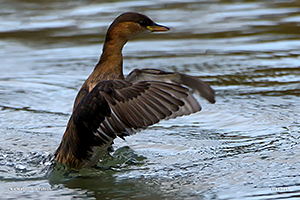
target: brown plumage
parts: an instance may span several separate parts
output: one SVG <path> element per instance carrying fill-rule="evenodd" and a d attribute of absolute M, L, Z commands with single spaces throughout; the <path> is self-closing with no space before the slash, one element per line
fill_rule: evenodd
<path fill-rule="evenodd" d="M 197 78 L 184 74 L 167 72 L 155 69 L 134 69 L 125 79 L 122 70 L 122 48 L 130 38 L 140 33 L 147 31 L 167 31 L 170 29 L 155 23 L 145 15 L 129 12 L 131 13 L 124 13 L 115 19 L 108 29 L 101 57 L 94 70 L 82 86 L 78 93 L 74 103 L 73 111 L 60 145 L 55 153 L 56 161 L 69 167 L 79 169 L 85 167 L 90 167 L 96 164 L 101 156 L 106 152 L 117 136 L 123 138 L 134 133 L 140 129 L 144 129 L 158 122 L 163 119 L 175 118 L 179 116 L 188 115 L 200 111 L 201 107 L 191 92 L 190 88 L 212 103 L 214 103 L 214 92 L 208 85 Z"/>

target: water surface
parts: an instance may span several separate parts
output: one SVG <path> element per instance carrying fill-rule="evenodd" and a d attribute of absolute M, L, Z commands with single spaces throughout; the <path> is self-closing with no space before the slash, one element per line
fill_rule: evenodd
<path fill-rule="evenodd" d="M 300 121 L 300 54 L 299 1 L 255 1 L 204 0 L 200 1 L 168 1 L 164 0 L 148 1 L 60 1 L 42 2 L 34 0 L 20 0 L 16 1 L 2 0 L 0 11 L 0 130 L 2 138 L 0 142 L 0 189 L 3 199 L 70 199 L 74 198 L 95 199 L 268 199 L 300 199 L 300 149 L 299 145 Z M 123 141 L 116 139 L 114 158 L 107 157 L 97 168 L 66 175 L 49 171 L 55 150 L 59 144 L 72 109 L 72 104 L 79 87 L 91 72 L 99 57 L 107 27 L 116 16 L 125 11 L 143 12 L 157 22 L 172 28 L 169 33 L 145 35 L 131 41 L 124 47 L 124 72 L 129 73 L 132 69 L 150 67 L 195 75 L 212 85 L 216 92 L 217 103 L 213 105 L 201 100 L 202 111 L 190 116 L 162 122 Z"/>

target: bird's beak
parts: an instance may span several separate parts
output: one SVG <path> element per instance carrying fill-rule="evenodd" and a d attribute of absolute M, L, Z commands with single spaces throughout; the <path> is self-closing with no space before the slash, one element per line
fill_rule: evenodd
<path fill-rule="evenodd" d="M 154 23 L 153 25 L 149 26 L 147 26 L 148 30 L 150 30 L 152 32 L 159 32 L 168 31 L 171 29 L 165 26 Z"/>

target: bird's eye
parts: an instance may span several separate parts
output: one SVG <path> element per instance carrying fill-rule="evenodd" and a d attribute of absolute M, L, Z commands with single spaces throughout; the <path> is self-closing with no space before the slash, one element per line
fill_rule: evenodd
<path fill-rule="evenodd" d="M 138 23 L 142 26 L 146 26 L 146 24 L 147 24 L 145 20 L 143 20 Z"/>

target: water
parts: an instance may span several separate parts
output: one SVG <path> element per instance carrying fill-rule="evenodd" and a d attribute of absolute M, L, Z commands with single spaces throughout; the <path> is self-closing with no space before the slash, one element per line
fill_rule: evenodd
<path fill-rule="evenodd" d="M 74 198 L 93 199 L 276 199 L 300 199 L 300 187 L 299 136 L 300 130 L 300 63 L 299 0 L 283 1 L 231 1 L 227 0 L 177 1 L 158 0 L 154 1 L 63 1 L 46 2 L 23 0 L 14 1 L 2 0 L 0 11 L 0 95 L 0 130 L 2 138 L 0 142 L 0 191 L 3 199 L 70 199 Z M 182 118 L 162 122 L 123 141 L 116 140 L 114 157 L 108 157 L 95 169 L 84 170 L 79 173 L 61 174 L 50 170 L 54 152 L 60 141 L 72 109 L 72 104 L 79 87 L 91 72 L 99 56 L 107 27 L 116 16 L 125 11 L 138 11 L 171 28 L 169 33 L 143 36 L 129 42 L 124 49 L 124 72 L 128 73 L 135 68 L 150 67 L 182 72 L 198 76 L 212 85 L 216 92 L 217 103 L 213 105 L 201 100 L 203 110 L 199 113 Z"/>

